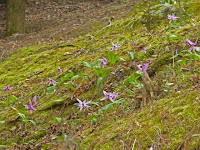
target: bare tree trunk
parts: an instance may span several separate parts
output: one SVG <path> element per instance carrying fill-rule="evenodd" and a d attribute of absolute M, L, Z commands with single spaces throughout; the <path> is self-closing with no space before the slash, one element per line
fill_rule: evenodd
<path fill-rule="evenodd" d="M 26 0 L 7 0 L 7 12 L 6 29 L 6 36 L 10 36 L 16 33 L 23 34 L 25 31 L 25 10 Z"/>

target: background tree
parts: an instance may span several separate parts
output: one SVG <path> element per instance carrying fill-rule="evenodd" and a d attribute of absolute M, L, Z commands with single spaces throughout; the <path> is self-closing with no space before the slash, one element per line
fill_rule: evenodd
<path fill-rule="evenodd" d="M 7 0 L 7 12 L 6 29 L 6 36 L 10 36 L 16 33 L 23 34 L 25 31 L 25 10 L 26 0 Z"/>
<path fill-rule="evenodd" d="M 0 4 L 6 3 L 7 0 L 0 0 Z"/>

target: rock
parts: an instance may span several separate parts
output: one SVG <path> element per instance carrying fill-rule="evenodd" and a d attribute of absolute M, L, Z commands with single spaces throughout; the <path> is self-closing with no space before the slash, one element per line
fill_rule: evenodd
<path fill-rule="evenodd" d="M 169 4 L 159 4 L 157 5 L 156 5 L 152 7 L 151 8 L 150 13 L 151 11 L 151 14 L 153 17 L 166 18 L 168 14 L 171 14 L 176 11 L 176 8 L 173 6 Z"/>
<path fill-rule="evenodd" d="M 176 10 L 177 9 L 173 6 L 169 4 L 159 4 L 154 6 L 153 5 L 150 9 L 150 13 L 151 17 L 150 16 L 151 20 L 153 18 L 154 20 L 167 18 L 167 15 L 170 14 L 174 13 Z M 147 22 L 148 16 L 147 7 L 145 12 L 147 12 L 143 14 L 139 19 L 141 23 L 146 24 Z"/>

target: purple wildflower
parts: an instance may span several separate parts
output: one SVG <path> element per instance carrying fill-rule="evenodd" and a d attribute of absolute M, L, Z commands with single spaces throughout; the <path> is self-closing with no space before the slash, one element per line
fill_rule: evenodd
<path fill-rule="evenodd" d="M 193 50 L 194 53 L 195 51 L 195 46 L 197 45 L 198 39 L 198 37 L 195 42 L 196 43 L 191 42 L 190 40 L 186 39 L 184 46 L 185 48 L 186 45 L 191 46 L 189 50 L 189 51 Z"/>
<path fill-rule="evenodd" d="M 114 100 L 118 97 L 118 93 L 112 92 L 114 93 L 110 93 L 110 97 L 109 100 L 113 102 L 114 102 Z"/>
<path fill-rule="evenodd" d="M 11 85 L 8 85 L 4 87 L 4 90 L 6 90 L 6 92 L 10 90 L 12 90 L 10 86 Z"/>
<path fill-rule="evenodd" d="M 193 44 L 194 43 L 189 40 L 187 38 L 185 41 L 184 47 L 188 45 L 189 46 Z"/>
<path fill-rule="evenodd" d="M 99 65 L 100 67 L 101 65 L 104 69 L 104 67 L 107 63 L 107 60 L 104 56 L 102 60 Z"/>
<path fill-rule="evenodd" d="M 170 23 L 178 18 L 179 17 L 174 16 L 174 14 L 170 15 L 169 13 L 168 16 L 169 21 L 170 20 L 169 24 Z"/>
<path fill-rule="evenodd" d="M 76 100 L 80 103 L 76 103 L 73 105 L 77 105 L 79 107 L 80 111 L 84 108 L 85 109 L 87 109 L 91 106 L 86 105 L 88 104 L 92 101 L 85 102 L 87 101 L 85 99 L 82 103 L 82 101 L 78 99 Z"/>
<path fill-rule="evenodd" d="M 197 45 L 198 39 L 197 37 L 197 41 L 196 39 L 195 43 L 192 43 L 190 48 L 189 51 L 193 50 L 194 53 L 195 51 L 195 46 Z"/>
<path fill-rule="evenodd" d="M 37 104 L 36 103 L 37 96 L 36 95 L 34 96 L 32 102 L 29 98 L 29 105 L 24 105 L 26 109 L 30 110 L 31 115 L 32 114 L 32 110 L 37 110 L 33 107 Z M 35 104 L 32 104 L 33 103 Z"/>
<path fill-rule="evenodd" d="M 118 95 L 118 93 L 112 92 L 114 93 L 109 93 L 105 91 L 103 91 L 103 92 L 105 96 L 105 97 L 100 100 L 101 101 L 108 99 L 112 102 L 114 102 L 114 101 Z"/>
<path fill-rule="evenodd" d="M 62 70 L 59 66 L 57 69 L 58 73 L 61 73 L 62 71 Z"/>
<path fill-rule="evenodd" d="M 133 38 L 132 45 L 136 46 L 135 40 Z"/>
<path fill-rule="evenodd" d="M 110 93 L 107 92 L 103 90 L 103 92 L 105 96 L 105 97 L 100 100 L 102 101 L 110 98 Z"/>
<path fill-rule="evenodd" d="M 118 45 L 118 41 L 117 44 L 112 43 L 111 51 L 116 50 L 117 50 L 117 48 L 121 47 L 119 46 Z"/>
<path fill-rule="evenodd" d="M 56 81 L 50 78 L 49 77 L 49 82 L 48 80 L 49 85 L 53 85 L 52 84 L 54 85 L 56 82 Z"/>
<path fill-rule="evenodd" d="M 139 70 L 137 71 L 144 72 L 147 70 L 149 64 L 147 63 L 148 64 L 138 65 Z"/>
<path fill-rule="evenodd" d="M 142 52 L 145 52 L 146 54 L 146 48 L 145 46 L 142 50 Z"/>
<path fill-rule="evenodd" d="M 192 17 L 191 20 L 195 23 L 196 22 Z"/>

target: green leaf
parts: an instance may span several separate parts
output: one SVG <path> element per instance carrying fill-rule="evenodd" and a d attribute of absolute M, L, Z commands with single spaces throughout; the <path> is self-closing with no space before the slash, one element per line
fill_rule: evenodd
<path fill-rule="evenodd" d="M 4 149 L 9 147 L 6 145 L 0 145 L 0 149 Z"/>
<path fill-rule="evenodd" d="M 106 54 L 106 57 L 112 65 L 113 64 L 118 60 L 118 58 L 113 52 L 109 52 L 111 53 Z"/>
<path fill-rule="evenodd" d="M 4 103 L 8 106 L 10 105 L 10 101 L 15 100 L 18 98 L 13 95 L 11 95 L 7 98 L 9 99 Z"/>
<path fill-rule="evenodd" d="M 51 143 L 47 143 L 45 144 L 44 144 L 42 148 L 41 149 L 41 150 L 45 150 L 51 145 L 53 144 Z"/>
<path fill-rule="evenodd" d="M 96 63 L 97 65 L 103 60 L 101 59 L 97 59 L 99 60 L 95 61 L 95 65 Z"/>
<path fill-rule="evenodd" d="M 98 121 L 97 118 L 93 117 L 89 117 L 91 118 L 86 119 L 86 122 L 92 121 L 93 122 L 97 122 Z"/>
<path fill-rule="evenodd" d="M 200 134 L 194 134 L 191 136 L 196 137 L 200 137 Z"/>
<path fill-rule="evenodd" d="M 97 81 L 97 85 L 98 87 L 103 79 L 103 77 L 99 77 Z"/>
<path fill-rule="evenodd" d="M 103 71 L 102 67 L 98 66 L 94 66 L 94 71 L 97 76 L 102 76 Z"/>
<path fill-rule="evenodd" d="M 70 80 L 68 79 L 74 76 L 74 74 L 75 73 L 71 72 L 69 73 L 59 79 L 63 82 L 67 80 Z"/>
<path fill-rule="evenodd" d="M 51 92 L 55 91 L 56 85 L 52 86 L 51 86 L 47 88 L 47 93 L 51 93 Z"/>
<path fill-rule="evenodd" d="M 187 59 L 182 59 L 184 60 L 179 60 L 178 59 L 177 64 L 180 64 L 181 66 L 185 65 L 187 61 L 185 60 Z"/>
<path fill-rule="evenodd" d="M 171 59 L 173 59 L 179 56 L 180 55 L 175 55 L 170 58 Z"/>
<path fill-rule="evenodd" d="M 16 96 L 12 95 L 11 94 L 8 98 L 9 101 L 14 100 L 18 99 L 17 98 Z"/>
<path fill-rule="evenodd" d="M 72 77 L 71 80 L 74 80 L 80 77 L 79 75 L 76 75 Z"/>
<path fill-rule="evenodd" d="M 136 53 L 134 52 L 128 52 L 128 53 L 133 61 L 134 58 Z"/>
<path fill-rule="evenodd" d="M 5 123 L 5 121 L 0 121 L 0 125 L 1 124 Z"/>
<path fill-rule="evenodd" d="M 17 113 L 20 117 L 22 120 L 22 121 L 27 122 L 28 122 L 28 121 L 25 115 L 21 113 Z"/>
<path fill-rule="evenodd" d="M 34 120 L 28 120 L 33 124 L 36 128 L 36 122 L 32 121 Z"/>
<path fill-rule="evenodd" d="M 136 72 L 133 72 L 131 75 L 126 78 L 125 82 L 127 85 L 134 81 L 135 81 L 140 77 L 142 76 Z"/>
<path fill-rule="evenodd" d="M 177 43 L 177 40 L 181 38 L 181 36 L 172 35 L 168 35 L 166 38 L 167 40 L 171 40 L 172 42 Z"/>
<path fill-rule="evenodd" d="M 57 136 L 55 141 L 54 139 L 54 142 L 63 142 L 64 141 L 64 137 L 60 136 Z"/>
<path fill-rule="evenodd" d="M 200 52 L 200 47 L 195 47 L 196 51 Z"/>
<path fill-rule="evenodd" d="M 146 56 L 139 56 L 139 60 L 142 61 L 146 59 Z"/>
<path fill-rule="evenodd" d="M 85 77 L 89 75 L 86 74 L 78 74 L 74 76 L 70 79 L 73 80 L 74 80 L 80 77 Z"/>
<path fill-rule="evenodd" d="M 87 62 L 84 62 L 83 65 L 92 69 L 93 69 L 93 65 Z"/>
<path fill-rule="evenodd" d="M 5 104 L 5 101 L 0 101 L 0 104 Z"/>
<path fill-rule="evenodd" d="M 61 102 L 66 100 L 64 99 L 57 99 L 59 100 L 54 100 L 54 102 Z"/>
<path fill-rule="evenodd" d="M 200 55 L 199 55 L 195 53 L 196 54 L 192 53 L 189 55 L 190 59 L 194 59 L 195 60 L 200 61 Z"/>
<path fill-rule="evenodd" d="M 76 91 L 76 89 L 72 84 L 66 83 L 65 82 L 65 86 L 69 88 L 73 91 Z"/>
<path fill-rule="evenodd" d="M 11 106 L 10 107 L 10 108 L 17 111 L 17 109 L 15 107 Z"/>
<path fill-rule="evenodd" d="M 169 47 L 167 45 L 165 48 L 165 51 L 169 51 Z"/>
<path fill-rule="evenodd" d="M 169 38 L 173 40 L 177 40 L 181 38 L 181 36 L 171 35 Z"/>
<path fill-rule="evenodd" d="M 62 119 L 63 118 L 53 117 L 54 120 L 60 123 L 61 123 Z"/>
<path fill-rule="evenodd" d="M 99 106 L 98 102 L 93 102 L 93 101 L 89 103 L 89 105 L 93 104 L 91 105 L 95 105 Z"/>

